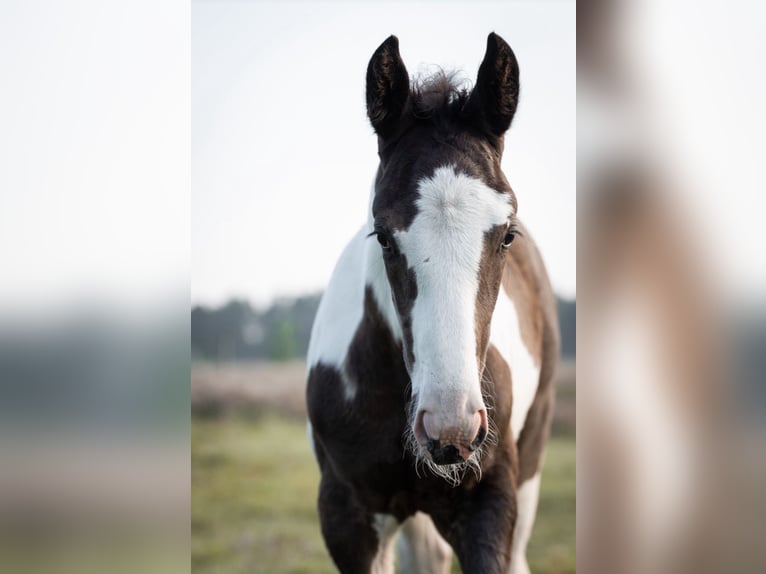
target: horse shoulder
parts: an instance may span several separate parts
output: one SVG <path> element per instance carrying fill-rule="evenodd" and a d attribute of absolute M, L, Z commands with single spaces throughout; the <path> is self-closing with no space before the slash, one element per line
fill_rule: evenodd
<path fill-rule="evenodd" d="M 490 340 L 509 367 L 511 374 L 513 402 L 511 418 L 511 428 L 514 440 L 518 440 L 541 383 L 541 372 L 545 364 L 554 359 L 544 341 L 555 331 L 555 300 L 541 258 L 531 237 L 525 232 L 510 248 L 506 257 L 506 264 L 496 306 L 492 318 L 490 333 Z"/>

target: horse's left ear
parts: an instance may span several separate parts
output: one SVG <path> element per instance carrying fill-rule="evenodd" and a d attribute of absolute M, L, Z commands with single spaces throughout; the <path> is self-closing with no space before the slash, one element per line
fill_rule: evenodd
<path fill-rule="evenodd" d="M 464 114 L 468 120 L 478 124 L 481 129 L 490 135 L 496 137 L 502 136 L 509 128 L 517 107 L 519 92 L 519 70 L 517 60 L 510 46 L 498 35 L 493 32 L 488 36 L 485 56 L 480 66 L 476 83 L 464 109 Z"/>

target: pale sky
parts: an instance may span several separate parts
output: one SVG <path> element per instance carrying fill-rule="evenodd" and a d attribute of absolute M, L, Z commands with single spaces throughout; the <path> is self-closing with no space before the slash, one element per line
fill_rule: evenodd
<path fill-rule="evenodd" d="M 366 118 L 364 98 L 365 68 L 375 48 L 391 33 L 399 36 L 401 53 L 411 75 L 429 69 L 424 64 L 460 69 L 472 83 L 485 50 L 487 34 L 493 30 L 506 39 L 515 51 L 521 68 L 521 95 L 519 109 L 507 138 L 503 167 L 518 199 L 520 217 L 540 246 L 556 291 L 567 298 L 576 295 L 576 187 L 575 2 L 421 3 L 238 2 L 198 1 L 192 4 L 192 303 L 219 304 L 236 295 L 264 305 L 278 295 L 294 295 L 320 290 L 326 285 L 341 249 L 366 219 L 371 182 L 377 165 L 376 140 Z"/>
<path fill-rule="evenodd" d="M 279 294 L 298 294 L 322 289 L 344 244 L 366 217 L 368 194 L 376 163 L 375 140 L 364 113 L 364 74 L 371 52 L 391 33 L 399 35 L 403 56 L 412 74 L 422 62 L 460 68 L 473 80 L 490 30 L 500 33 L 513 47 L 521 64 L 521 103 L 508 138 L 504 167 L 519 199 L 520 215 L 540 245 L 556 290 L 567 297 L 575 294 L 575 2 L 436 3 L 199 2 L 136 0 L 132 2 L 9 0 L 0 3 L 0 158 L 0 312 L 95 297 L 125 301 L 188 289 L 191 258 L 192 301 L 216 304 L 238 295 L 263 305 Z M 696 226 L 701 254 L 712 261 L 716 279 L 727 278 L 735 300 L 762 301 L 766 288 L 763 148 L 766 88 L 761 62 L 766 39 L 752 10 L 736 12 L 716 2 L 644 0 L 627 3 L 626 25 L 614 34 L 632 48 L 634 86 L 650 104 L 654 153 L 681 179 L 685 210 L 705 213 Z M 582 133 L 594 127 L 581 119 Z"/>
<path fill-rule="evenodd" d="M 189 282 L 190 251 L 189 232 L 190 208 L 190 18 L 182 3 L 145 0 L 117 3 L 89 0 L 54 2 L 35 0 L 3 0 L 0 4 L 0 240 L 0 312 L 16 312 L 71 305 L 71 301 L 142 301 L 185 291 Z"/>

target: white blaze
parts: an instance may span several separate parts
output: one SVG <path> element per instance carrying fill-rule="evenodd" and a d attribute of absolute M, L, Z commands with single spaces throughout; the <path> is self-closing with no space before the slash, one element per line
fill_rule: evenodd
<path fill-rule="evenodd" d="M 437 168 L 432 177 L 419 182 L 418 212 L 408 230 L 395 233 L 396 242 L 416 276 L 417 296 L 411 314 L 415 364 L 411 374 L 413 390 L 419 394 L 421 404 L 443 405 L 443 401 L 481 400 L 476 352 L 475 315 L 479 270 L 483 250 L 485 233 L 495 226 L 506 224 L 512 213 L 510 197 L 492 189 L 479 180 L 458 172 L 452 167 Z M 464 408 L 460 404 L 445 405 L 449 409 Z"/>

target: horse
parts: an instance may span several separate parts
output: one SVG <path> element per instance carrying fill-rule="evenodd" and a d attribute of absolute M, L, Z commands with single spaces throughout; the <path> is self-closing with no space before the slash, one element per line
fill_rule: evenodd
<path fill-rule="evenodd" d="M 541 463 L 550 428 L 559 342 L 555 297 L 537 247 L 517 217 L 517 199 L 501 168 L 505 134 L 516 112 L 519 92 L 519 67 L 512 48 L 495 32 L 488 35 L 486 51 L 473 88 L 469 90 L 444 71 L 411 81 L 400 54 L 397 36 L 390 36 L 374 52 L 366 72 L 367 116 L 377 137 L 379 164 L 372 188 L 367 220 L 342 252 L 316 313 L 307 358 L 307 405 L 309 438 L 321 471 L 318 505 L 322 536 L 336 567 L 343 573 L 393 573 L 396 547 L 400 572 L 448 573 L 455 554 L 464 573 L 529 573 L 526 553 L 538 502 Z"/>

